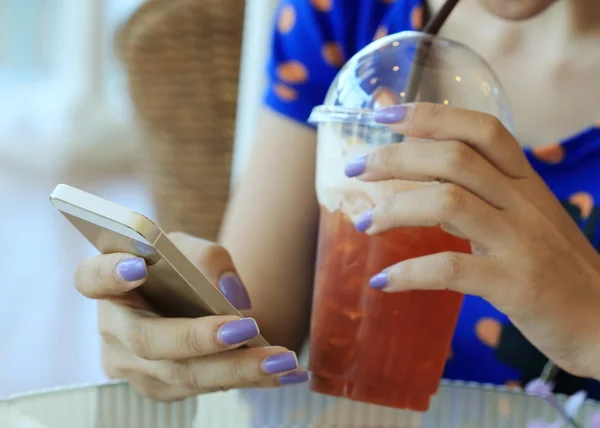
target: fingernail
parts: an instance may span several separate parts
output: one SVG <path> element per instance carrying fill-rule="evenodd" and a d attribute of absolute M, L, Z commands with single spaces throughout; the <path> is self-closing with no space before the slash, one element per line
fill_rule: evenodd
<path fill-rule="evenodd" d="M 156 255 L 156 250 L 150 245 L 141 242 L 136 240 L 135 242 L 134 240 L 134 247 L 144 256 Z"/>
<path fill-rule="evenodd" d="M 360 175 L 365 172 L 366 167 L 367 157 L 365 156 L 361 156 L 354 159 L 350 160 L 347 164 L 345 168 L 345 174 L 349 177 L 355 177 Z"/>
<path fill-rule="evenodd" d="M 271 356 L 265 359 L 262 363 L 262 368 L 265 373 L 270 374 L 275 374 L 287 372 L 294 370 L 298 367 L 298 361 L 295 353 L 290 351 L 284 353 Z"/>
<path fill-rule="evenodd" d="M 308 372 L 304 371 L 300 372 L 297 372 L 284 375 L 280 377 L 279 378 L 279 383 L 283 385 L 295 384 L 305 382 L 309 380 L 309 376 Z"/>
<path fill-rule="evenodd" d="M 399 105 L 387 107 L 375 111 L 373 116 L 375 121 L 379 123 L 387 124 L 391 124 L 395 123 L 400 122 L 406 117 L 407 109 L 405 106 Z"/>
<path fill-rule="evenodd" d="M 217 337 L 220 342 L 226 345 L 233 345 L 245 342 L 259 335 L 259 329 L 254 319 L 250 318 L 243 319 L 230 322 L 223 325 L 218 329 Z"/>
<path fill-rule="evenodd" d="M 385 272 L 381 272 L 374 276 L 370 279 L 369 283 L 371 287 L 377 289 L 381 289 L 387 286 L 388 284 L 388 274 Z"/>
<path fill-rule="evenodd" d="M 250 299 L 246 289 L 237 275 L 232 274 L 228 274 L 221 277 L 219 281 L 219 287 L 224 296 L 226 297 L 233 306 L 240 310 L 251 309 L 251 304 Z"/>
<path fill-rule="evenodd" d="M 368 211 L 368 212 L 363 213 L 358 219 L 355 225 L 356 230 L 360 232 L 364 232 L 371 226 L 372 222 L 372 211 Z"/>
<path fill-rule="evenodd" d="M 540 378 L 536 378 L 526 384 L 524 389 L 527 394 L 531 394 L 545 396 L 551 395 L 554 387 L 553 383 L 547 382 Z"/>
<path fill-rule="evenodd" d="M 128 282 L 132 282 L 140 280 L 147 276 L 147 269 L 146 264 L 144 260 L 140 258 L 128 258 L 118 263 L 116 268 L 116 272 L 120 279 Z"/>

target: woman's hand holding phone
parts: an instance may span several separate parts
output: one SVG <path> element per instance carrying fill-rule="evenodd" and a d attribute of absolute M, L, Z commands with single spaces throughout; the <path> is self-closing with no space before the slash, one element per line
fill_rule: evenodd
<path fill-rule="evenodd" d="M 173 401 L 200 394 L 233 388 L 270 387 L 307 381 L 309 375 L 299 367 L 295 353 L 282 347 L 240 348 L 249 340 L 259 335 L 259 329 L 254 319 L 229 316 L 211 316 L 200 318 L 163 318 L 155 314 L 135 290 L 146 281 L 147 271 L 144 260 L 128 254 L 117 253 L 97 256 L 84 261 L 79 265 L 75 277 L 76 287 L 85 296 L 98 300 L 98 327 L 102 337 L 103 365 L 108 377 L 126 379 L 140 393 L 156 400 Z M 227 251 L 219 245 L 181 233 L 169 235 L 177 247 L 210 279 L 215 279 L 224 295 L 240 310 L 250 309 L 250 301 Z"/>

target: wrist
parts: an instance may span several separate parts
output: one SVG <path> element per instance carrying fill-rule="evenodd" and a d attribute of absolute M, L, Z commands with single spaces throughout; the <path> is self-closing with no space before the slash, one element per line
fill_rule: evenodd
<path fill-rule="evenodd" d="M 574 352 L 575 357 L 574 362 L 577 368 L 577 375 L 588 378 L 600 380 L 600 274 L 598 279 L 592 282 L 590 289 L 590 293 L 584 298 L 581 307 L 574 308 L 574 313 L 570 314 L 570 319 L 575 321 L 575 330 L 581 333 L 574 336 L 579 338 L 577 348 L 578 352 Z"/>

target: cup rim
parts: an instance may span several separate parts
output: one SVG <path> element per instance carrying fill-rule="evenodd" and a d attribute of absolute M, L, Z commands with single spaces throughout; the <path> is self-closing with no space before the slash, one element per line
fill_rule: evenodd
<path fill-rule="evenodd" d="M 309 123 L 313 124 L 317 124 L 325 122 L 344 123 L 351 123 L 366 126 L 383 128 L 384 126 L 378 123 L 374 119 L 374 110 L 368 109 L 358 109 L 346 107 L 322 105 L 314 107 L 308 120 Z"/>
<path fill-rule="evenodd" d="M 351 67 L 357 61 L 359 56 L 370 53 L 388 44 L 394 40 L 417 38 L 425 39 L 437 44 L 439 43 L 456 46 L 460 47 L 472 53 L 475 58 L 482 62 L 494 77 L 508 103 L 510 108 L 510 103 L 503 85 L 496 73 L 492 68 L 488 61 L 472 48 L 461 42 L 441 36 L 428 34 L 420 31 L 408 30 L 390 34 L 375 41 L 369 44 L 360 50 L 351 57 L 338 72 L 338 76 L 347 67 Z M 324 122 L 345 123 L 357 124 L 377 128 L 384 128 L 386 127 L 374 121 L 374 115 L 375 109 L 359 109 L 355 108 L 338 106 L 330 104 L 322 104 L 313 108 L 307 122 L 313 125 L 317 125 Z M 510 109 L 507 125 L 511 130 L 514 126 L 512 109 Z"/>

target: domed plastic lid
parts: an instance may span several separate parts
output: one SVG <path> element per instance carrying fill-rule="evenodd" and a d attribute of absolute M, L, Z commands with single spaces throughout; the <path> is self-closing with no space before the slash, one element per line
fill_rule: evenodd
<path fill-rule="evenodd" d="M 510 105 L 499 80 L 486 61 L 468 47 L 453 41 L 416 32 L 402 32 L 387 36 L 368 45 L 352 57 L 339 72 L 331 85 L 322 106 L 314 108 L 309 121 L 313 123 L 332 122 L 357 123 L 376 126 L 372 118 L 373 111 L 386 106 L 416 101 L 437 103 L 479 111 L 496 116 L 511 130 L 512 120 Z M 416 87 L 411 76 L 419 77 Z M 417 89 L 411 92 L 410 80 Z"/>

